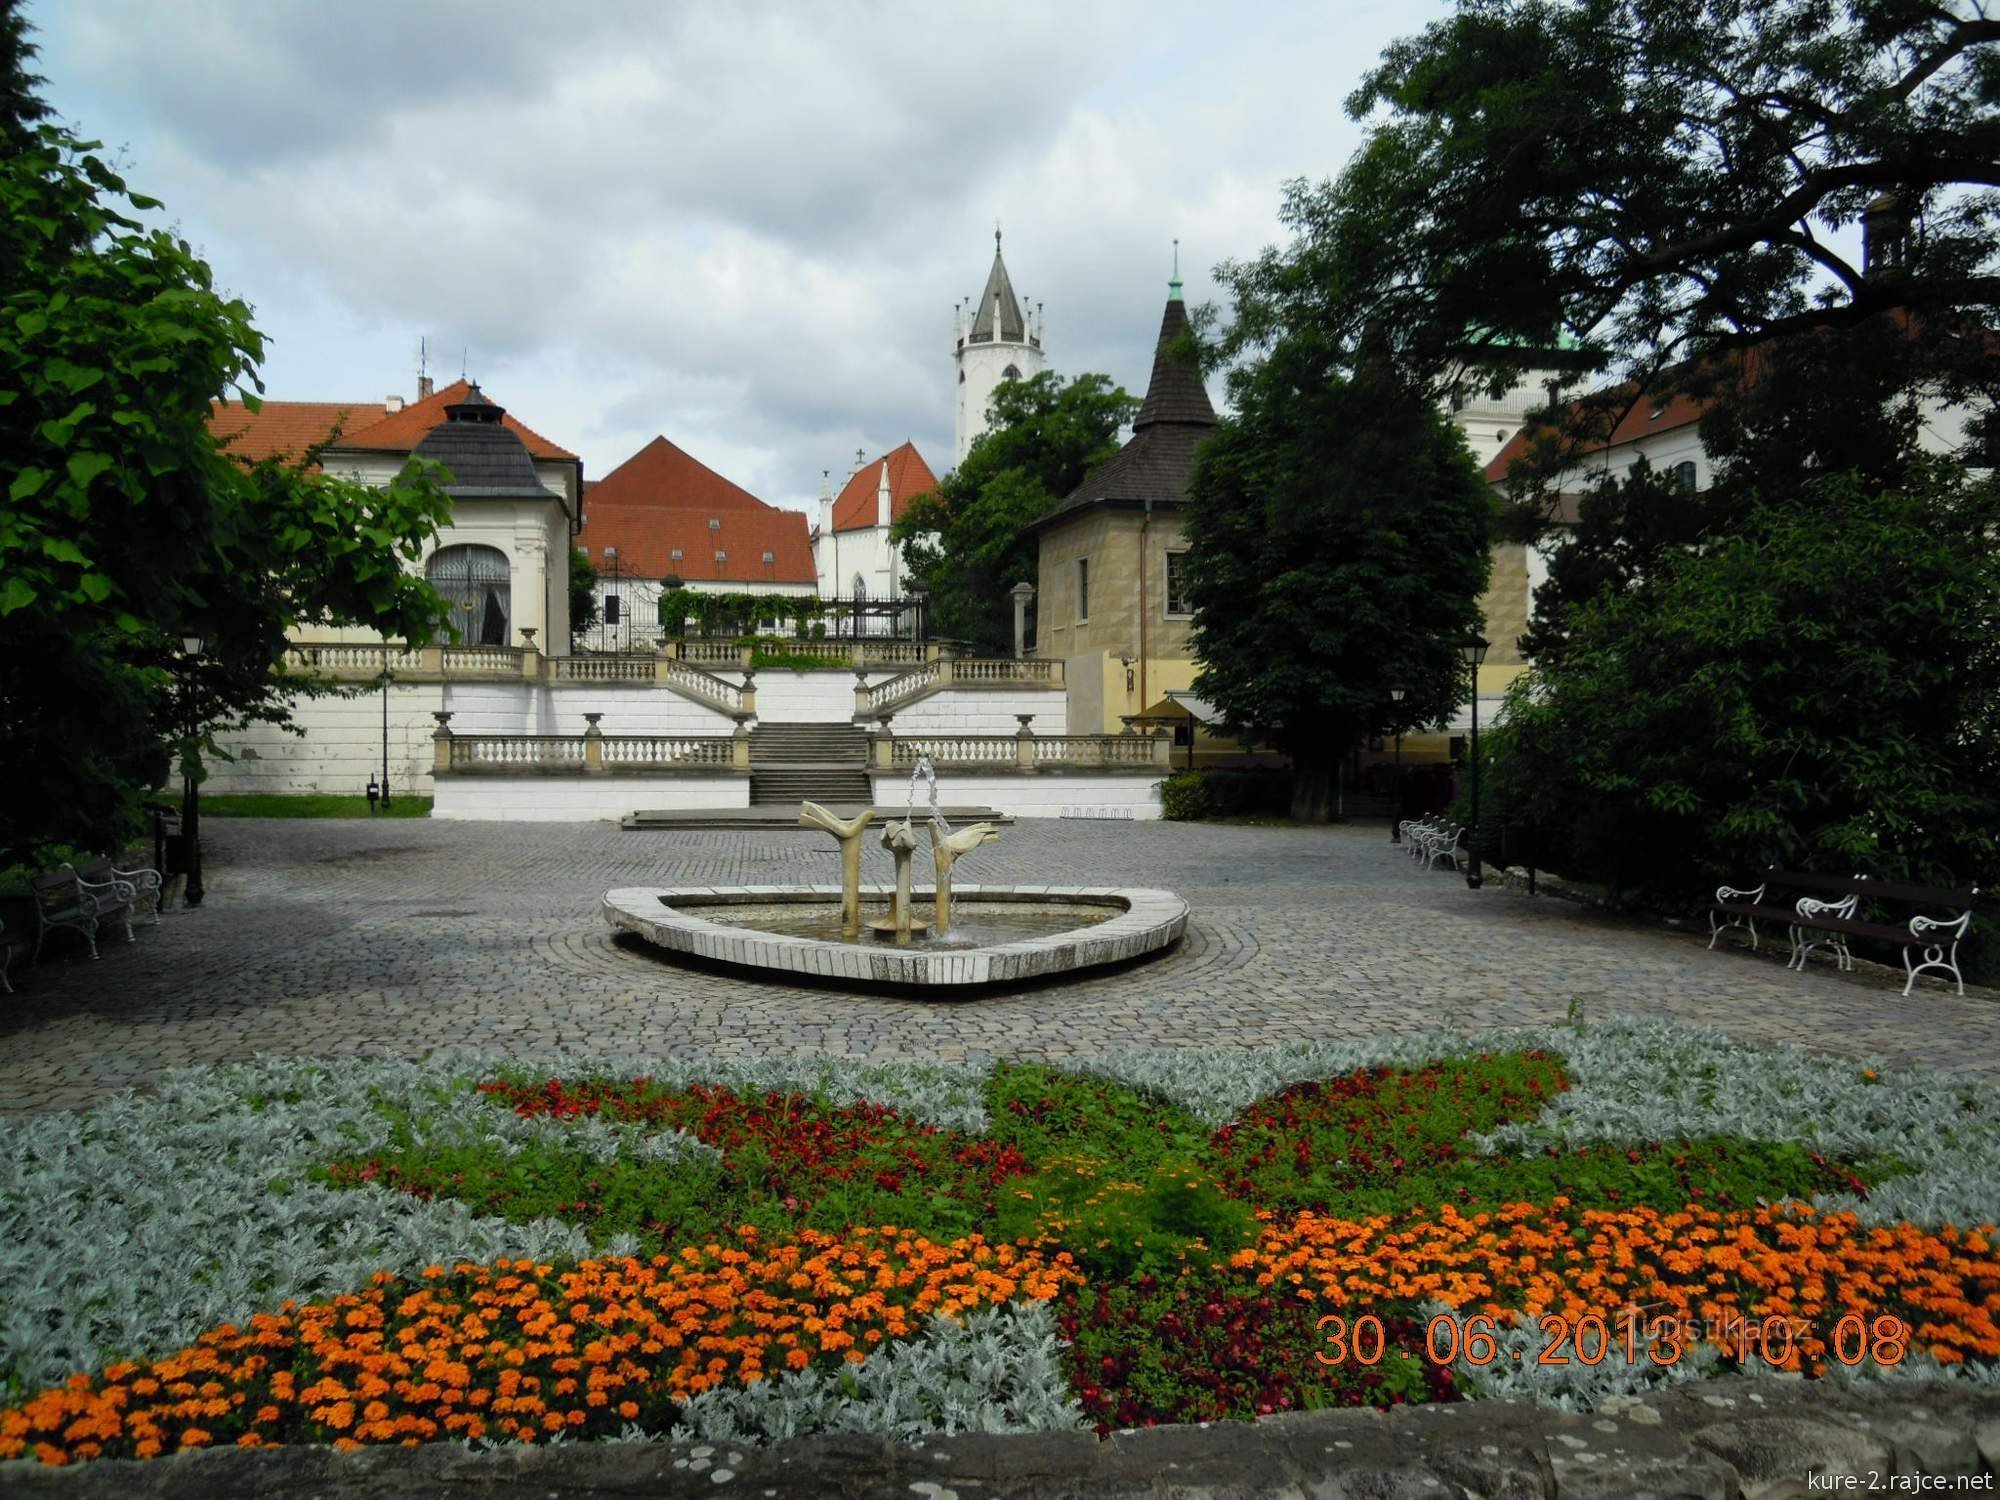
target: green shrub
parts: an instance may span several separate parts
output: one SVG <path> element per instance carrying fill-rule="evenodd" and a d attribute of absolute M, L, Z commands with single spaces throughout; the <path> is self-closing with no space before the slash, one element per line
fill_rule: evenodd
<path fill-rule="evenodd" d="M 1176 821 L 1198 820 L 1209 815 L 1211 807 L 1203 774 L 1195 771 L 1183 771 L 1172 776 L 1160 783 L 1163 818 Z"/>
<path fill-rule="evenodd" d="M 1214 769 L 1181 771 L 1160 784 L 1164 817 L 1171 820 L 1197 820 L 1210 817 L 1283 815 L 1289 810 L 1291 795 L 1291 773 L 1277 770 Z"/>

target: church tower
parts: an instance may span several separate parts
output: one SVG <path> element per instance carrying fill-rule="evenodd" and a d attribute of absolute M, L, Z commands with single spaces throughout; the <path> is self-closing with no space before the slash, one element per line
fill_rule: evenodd
<path fill-rule="evenodd" d="M 1000 381 L 1030 379 L 1046 367 L 1043 349 L 1044 321 L 1039 304 L 1026 313 L 1015 292 L 1001 254 L 1001 232 L 996 226 L 994 259 L 982 295 L 970 309 L 962 302 L 954 311 L 954 338 L 957 375 L 957 396 L 953 469 L 962 463 L 974 439 L 986 430 L 988 404 Z"/>

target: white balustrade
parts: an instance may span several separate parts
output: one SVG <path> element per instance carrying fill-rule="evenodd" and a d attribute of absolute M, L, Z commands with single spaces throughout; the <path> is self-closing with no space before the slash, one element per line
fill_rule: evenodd
<path fill-rule="evenodd" d="M 550 664 L 555 680 L 603 682 L 652 682 L 655 676 L 655 658 L 648 656 L 627 656 L 574 656 L 551 659 Z"/>
<path fill-rule="evenodd" d="M 660 767 L 731 766 L 734 738 L 727 736 L 606 736 L 601 742 L 603 764 Z"/>
<path fill-rule="evenodd" d="M 452 768 L 497 767 L 582 766 L 585 758 L 584 743 L 581 736 L 507 735 L 454 736 L 450 742 L 450 759 Z"/>
<path fill-rule="evenodd" d="M 484 676 L 521 677 L 523 652 L 517 648 L 446 646 L 443 651 L 443 670 L 447 676 Z"/>

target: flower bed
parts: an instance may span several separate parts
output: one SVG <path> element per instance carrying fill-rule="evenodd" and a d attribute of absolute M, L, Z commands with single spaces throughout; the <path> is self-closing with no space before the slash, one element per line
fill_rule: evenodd
<path fill-rule="evenodd" d="M 1522 1391 L 1569 1403 L 1747 1364 L 1846 1378 L 1920 1373 L 1992 1380 L 2000 1359 L 2000 1257 L 1993 1244 L 2000 1122 L 1951 1081 L 1724 1046 L 1714 1034 L 1625 1023 L 1476 1038 L 1401 1037 L 1377 1045 L 1104 1058 L 1085 1071 L 656 1063 L 625 1071 L 581 1057 L 538 1068 L 486 1059 L 254 1067 L 187 1075 L 154 1100 L 10 1125 L 0 1212 L 1 1457 L 145 1456 L 216 1444 L 698 1436 L 744 1440 L 832 1428 L 894 1433 L 1211 1420 L 1338 1403 L 1443 1400 Z M 154 1214 L 127 1221 L 126 1196 L 150 1193 Z M 1786 1325 L 1782 1349 L 1756 1335 L 1774 1317 Z M 1551 1325 L 1575 1340 L 1550 1364 Z"/>

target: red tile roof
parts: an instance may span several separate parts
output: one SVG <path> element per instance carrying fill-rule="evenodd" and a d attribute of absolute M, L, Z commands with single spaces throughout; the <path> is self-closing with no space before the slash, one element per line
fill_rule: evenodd
<path fill-rule="evenodd" d="M 672 572 L 691 582 L 726 582 L 746 588 L 779 584 L 816 584 L 817 572 L 804 513 L 771 506 L 711 470 L 662 437 L 658 437 L 589 488 L 583 528 L 575 539 L 602 573 L 606 568 L 605 547 L 616 548 L 618 573 L 657 580 Z"/>
<path fill-rule="evenodd" d="M 1607 439 L 1587 441 L 1579 446 L 1575 455 L 1578 459 L 1653 435 L 1674 430 L 1699 422 L 1711 402 L 1682 393 L 1664 397 L 1641 396 L 1624 414 Z M 1544 425 L 1518 430 L 1485 469 L 1485 476 L 1491 483 L 1504 480 L 1512 463 L 1539 438 L 1552 435 L 1552 429 Z M 1629 390 L 1607 393 L 1629 400 Z M 1573 415 L 1582 409 L 1574 402 L 1571 408 Z"/>
<path fill-rule="evenodd" d="M 888 463 L 892 522 L 902 517 L 914 497 L 936 490 L 937 479 L 912 443 L 908 442 L 864 465 L 851 477 L 836 498 L 833 511 L 833 529 L 837 532 L 874 527 L 878 519 L 878 493 L 882 464 Z"/>
<path fill-rule="evenodd" d="M 594 499 L 577 542 L 601 573 L 609 570 L 604 548 L 615 548 L 618 573 L 658 580 L 671 573 L 691 582 L 725 582 L 749 588 L 779 584 L 815 585 L 817 573 L 804 513 L 765 506 L 758 510 L 721 510 L 642 506 L 604 506 Z"/>
<path fill-rule="evenodd" d="M 445 407 L 461 400 L 469 389 L 469 381 L 460 380 L 371 424 L 353 427 L 342 434 L 339 447 L 371 451 L 408 453 L 413 450 L 431 430 L 446 420 Z M 503 424 L 519 436 L 532 456 L 543 459 L 575 461 L 578 456 L 535 432 L 509 413 L 503 417 Z"/>
<path fill-rule="evenodd" d="M 344 433 L 370 425 L 386 414 L 380 403 L 345 403 L 264 401 L 259 411 L 253 412 L 239 402 L 213 402 L 209 429 L 228 454 L 250 464 L 271 457 L 293 461 L 316 445 L 324 442 L 338 425 Z"/>
<path fill-rule="evenodd" d="M 295 458 L 328 438 L 339 426 L 338 448 L 401 453 L 412 452 L 428 433 L 446 419 L 444 408 L 462 398 L 470 384 L 461 380 L 393 414 L 380 402 L 328 402 L 264 401 L 260 411 L 253 412 L 239 402 L 213 402 L 210 429 L 230 454 L 253 463 L 266 457 Z M 517 434 L 533 457 L 576 462 L 576 455 L 545 438 L 507 414 L 503 424 Z"/>
<path fill-rule="evenodd" d="M 766 503 L 720 475 L 660 435 L 589 487 L 592 505 L 632 505 L 716 510 L 771 509 Z"/>

